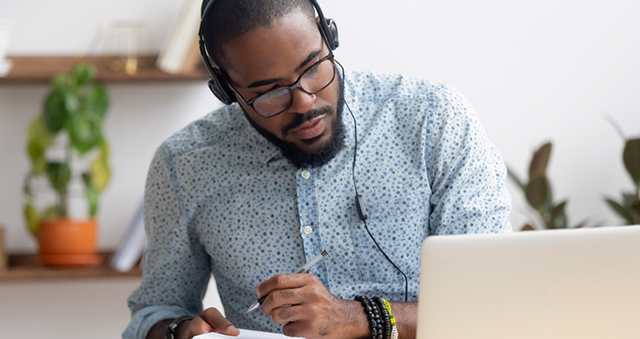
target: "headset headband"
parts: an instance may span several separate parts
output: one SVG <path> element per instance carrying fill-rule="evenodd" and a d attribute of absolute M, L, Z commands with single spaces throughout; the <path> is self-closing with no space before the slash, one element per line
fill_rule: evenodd
<path fill-rule="evenodd" d="M 211 76 L 211 78 L 208 83 L 209 88 L 218 99 L 227 105 L 237 101 L 234 93 L 231 89 L 226 78 L 220 73 L 215 71 L 214 66 L 211 61 L 212 59 L 206 48 L 204 37 L 204 19 L 211 9 L 216 0 L 204 0 L 202 5 L 201 14 L 201 20 L 198 35 L 200 53 L 203 59 L 204 64 Z M 339 47 L 339 43 L 337 27 L 336 23 L 331 19 L 326 19 L 319 5 L 316 0 L 309 0 L 318 14 L 319 20 L 318 24 L 321 34 L 331 50 L 334 50 Z"/>

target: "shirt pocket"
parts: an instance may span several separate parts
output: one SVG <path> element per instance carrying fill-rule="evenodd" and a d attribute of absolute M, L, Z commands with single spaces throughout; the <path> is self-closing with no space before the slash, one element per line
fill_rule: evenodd
<path fill-rule="evenodd" d="M 428 197 L 425 191 L 414 191 L 405 195 L 392 197 L 386 199 L 382 198 L 366 206 L 368 214 L 366 224 L 371 235 L 367 231 L 363 222 L 356 229 L 356 255 L 360 272 L 364 281 L 379 283 L 385 283 L 404 282 L 404 278 L 393 265 L 394 264 L 408 277 L 417 277 L 419 273 L 421 245 L 428 233 Z M 384 254 L 394 263 L 385 258 Z M 376 247 L 375 241 L 381 248 Z"/>

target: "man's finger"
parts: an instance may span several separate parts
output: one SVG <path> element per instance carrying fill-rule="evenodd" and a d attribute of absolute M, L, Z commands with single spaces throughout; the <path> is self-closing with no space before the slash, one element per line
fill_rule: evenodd
<path fill-rule="evenodd" d="M 310 274 L 280 274 L 266 280 L 259 285 L 256 290 L 256 294 L 261 297 L 270 293 L 271 291 L 279 289 L 285 289 L 298 288 L 310 283 L 313 279 L 317 279 L 316 277 Z"/>
<path fill-rule="evenodd" d="M 304 319 L 307 317 L 302 306 L 290 306 L 286 307 L 281 307 L 273 309 L 271 313 L 272 320 L 277 324 L 284 324 L 292 322 L 296 322 Z"/>
<path fill-rule="evenodd" d="M 303 288 L 293 288 L 291 289 L 281 289 L 275 290 L 270 292 L 267 297 L 263 302 L 261 306 L 261 310 L 267 315 L 272 316 L 272 310 L 282 307 L 286 305 L 298 305 L 304 302 L 303 293 Z"/>
<path fill-rule="evenodd" d="M 229 335 L 236 336 L 240 334 L 239 330 L 215 308 L 208 308 L 199 315 L 205 321 L 211 326 L 213 330 L 219 333 Z"/>

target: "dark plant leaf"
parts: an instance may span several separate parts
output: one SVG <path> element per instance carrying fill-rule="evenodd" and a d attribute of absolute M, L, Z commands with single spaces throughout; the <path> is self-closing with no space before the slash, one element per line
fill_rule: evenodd
<path fill-rule="evenodd" d="M 94 113 L 86 112 L 86 113 L 75 115 L 71 117 L 70 122 L 67 127 L 72 145 L 79 153 L 84 154 L 99 144 L 99 143 L 102 138 L 102 128 L 100 120 Z"/>
<path fill-rule="evenodd" d="M 557 219 L 560 215 L 564 214 L 564 209 L 567 203 L 567 201 L 563 201 L 552 209 L 549 220 L 549 226 L 556 228 L 556 223 Z"/>
<path fill-rule="evenodd" d="M 529 224 L 525 224 L 523 228 L 522 227 L 521 231 L 532 231 L 536 229 L 534 228 Z"/>
<path fill-rule="evenodd" d="M 568 228 L 568 219 L 566 213 L 565 214 L 564 212 L 560 214 L 556 220 L 556 227 L 560 229 L 564 229 Z"/>
<path fill-rule="evenodd" d="M 108 108 L 109 100 L 108 95 L 105 88 L 101 85 L 97 84 L 89 89 L 86 99 L 86 104 L 87 110 L 95 113 L 103 121 Z"/>
<path fill-rule="evenodd" d="M 582 228 L 586 226 L 588 222 L 588 219 L 590 218 L 586 218 L 586 219 L 575 225 L 573 228 Z"/>
<path fill-rule="evenodd" d="M 523 182 L 515 173 L 511 168 L 507 166 L 507 174 L 510 179 L 515 183 L 525 192 L 526 186 Z"/>
<path fill-rule="evenodd" d="M 64 91 L 60 90 L 53 90 L 45 100 L 44 106 L 43 119 L 47 127 L 52 133 L 56 133 L 63 127 L 67 117 L 66 102 Z"/>
<path fill-rule="evenodd" d="M 58 191 L 66 191 L 67 185 L 71 178 L 71 172 L 69 166 L 65 163 L 48 163 L 47 170 L 50 182 L 54 188 Z"/>
<path fill-rule="evenodd" d="M 624 163 L 627 170 L 633 179 L 634 183 L 636 187 L 640 187 L 640 139 L 629 139 L 626 143 L 623 154 Z"/>
<path fill-rule="evenodd" d="M 534 154 L 532 160 L 530 164 L 529 173 L 529 177 L 532 178 L 538 176 L 545 175 L 546 169 L 549 161 L 552 145 L 549 141 L 542 146 Z"/>
<path fill-rule="evenodd" d="M 541 211 L 544 205 L 547 200 L 548 192 L 548 185 L 547 181 L 546 176 L 542 175 L 531 179 L 526 188 L 525 194 L 528 202 L 535 210 Z"/>
<path fill-rule="evenodd" d="M 633 224 L 634 219 L 630 212 L 618 203 L 612 199 L 606 198 L 605 200 L 612 209 L 617 212 L 620 216 L 626 220 L 627 224 Z"/>

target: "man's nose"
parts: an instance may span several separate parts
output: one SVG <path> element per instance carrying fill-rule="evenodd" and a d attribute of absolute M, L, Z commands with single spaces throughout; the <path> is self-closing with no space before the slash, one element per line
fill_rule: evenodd
<path fill-rule="evenodd" d="M 292 104 L 288 110 L 290 113 L 305 114 L 310 110 L 311 110 L 316 100 L 316 95 L 307 93 L 299 88 L 293 89 Z"/>

